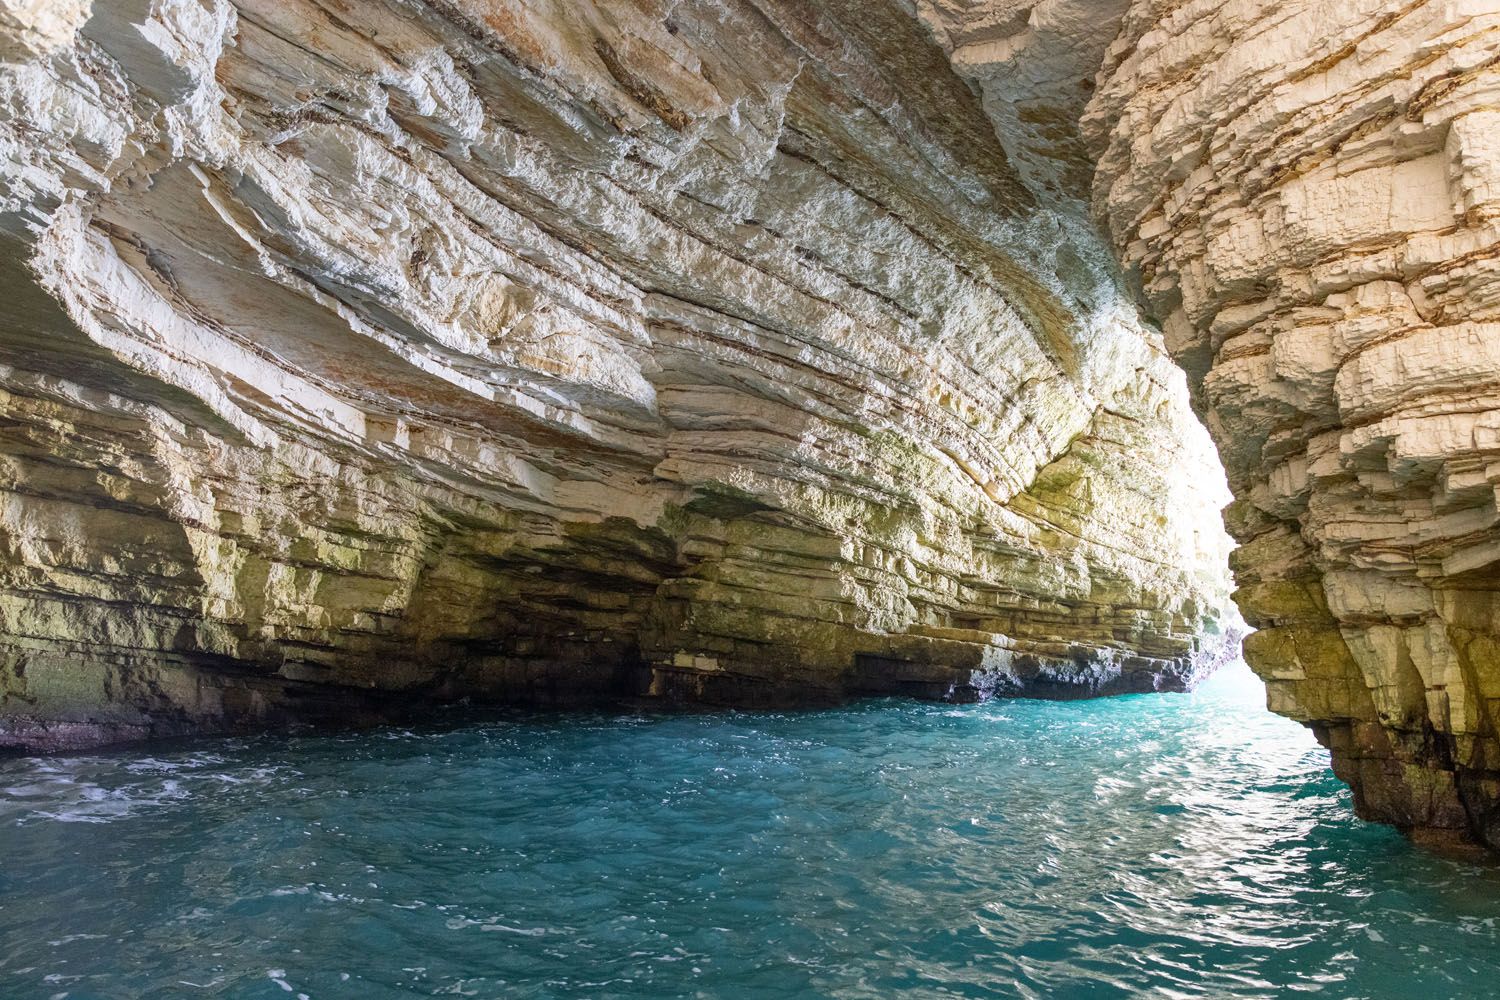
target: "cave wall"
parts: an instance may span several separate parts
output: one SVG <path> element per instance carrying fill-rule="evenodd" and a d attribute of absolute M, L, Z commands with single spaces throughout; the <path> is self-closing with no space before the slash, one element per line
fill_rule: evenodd
<path fill-rule="evenodd" d="M 1271 708 L 1308 724 L 1331 750 L 1335 771 L 1352 785 L 1359 812 L 1436 841 L 1476 838 L 1500 847 L 1500 373 L 1500 15 L 1492 0 L 1297 0 L 919 1 L 915 9 L 983 100 L 1007 152 L 1049 203 L 1085 199 L 1115 248 L 1147 315 L 1160 326 L 1219 450 L 1236 502 L 1227 510 L 1239 607 L 1257 631 L 1245 641 L 1245 656 L 1267 683 Z"/>
<path fill-rule="evenodd" d="M 1142 323 L 1082 199 L 1049 202 L 1046 172 L 992 122 L 985 98 L 954 73 L 933 27 L 899 4 L 786 0 L 598 3 L 479 0 L 6 0 L 0 7 L 0 283 L 8 303 L 0 344 L 0 744 L 34 747 L 310 718 L 356 719 L 449 699 L 570 704 L 627 695 L 727 704 L 802 704 L 865 692 L 971 698 L 980 688 L 1060 697 L 1186 686 L 1224 646 L 1227 598 L 1222 478 L 1160 335 Z"/>
<path fill-rule="evenodd" d="M 1211 661 L 1226 632 L 1222 487 L 1190 393 L 1228 472 L 1237 602 L 1257 630 L 1245 647 L 1277 710 L 1314 727 L 1365 814 L 1430 837 L 1500 840 L 1500 304 L 1500 26 L 1489 0 L 758 0 L 636 4 L 482 0 L 2 0 L 0 16 L 0 463 L 0 743 L 34 747 L 295 718 L 380 716 L 400 706 L 464 698 L 565 704 L 628 695 L 736 704 L 803 703 L 870 691 L 966 698 L 981 688 L 1058 696 L 1184 686 Z"/>
<path fill-rule="evenodd" d="M 1500 11 L 1491 0 L 1293 2 L 1135 0 L 1106 56 L 1080 130 L 1098 160 L 1094 206 L 1189 378 L 1237 498 L 1226 519 L 1240 546 L 1233 558 L 1238 603 L 1257 630 L 1245 644 L 1246 656 L 1267 683 L 1272 709 L 1310 724 L 1332 751 L 1335 771 L 1352 785 L 1360 813 L 1439 840 L 1476 835 L 1500 846 L 1500 315 Z"/>
<path fill-rule="evenodd" d="M 0 400 L 0 743 L 33 747 L 306 717 L 348 718 L 455 698 L 568 704 L 625 694 L 735 704 L 803 703 L 870 691 L 964 698 L 982 688 L 1059 696 L 1186 685 L 1223 640 L 1226 539 L 1209 525 L 1227 497 L 1187 398 L 1206 422 L 1229 478 L 1237 603 L 1258 630 L 1245 645 L 1276 710 L 1312 725 L 1367 815 L 1434 838 L 1500 839 L 1500 277 L 1500 15 L 1488 0 L 945 0 L 568 3 L 468 0 L 2 0 L 0 11 Z"/>

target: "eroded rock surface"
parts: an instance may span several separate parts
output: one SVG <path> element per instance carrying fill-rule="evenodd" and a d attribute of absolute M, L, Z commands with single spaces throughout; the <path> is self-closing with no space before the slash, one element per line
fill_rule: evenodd
<path fill-rule="evenodd" d="M 1238 498 L 1227 519 L 1236 538 L 1237 599 L 1256 632 L 1245 654 L 1268 683 L 1273 709 L 1310 723 L 1332 750 L 1335 770 L 1352 784 L 1362 813 L 1438 838 L 1473 833 L 1500 847 L 1500 262 L 1500 10 L 1492 0 L 1287 2 L 1263 0 L 1135 0 L 1105 61 L 1083 130 L 1099 155 L 1095 203 L 1192 383 Z"/>
<path fill-rule="evenodd" d="M 0 329 L 0 741 L 35 746 L 297 717 L 350 716 L 445 699 L 573 702 L 623 693 L 741 704 L 800 702 L 871 691 L 962 697 L 980 688 L 1066 696 L 1186 685 L 1218 645 L 1224 594 L 1221 477 L 1158 335 L 1143 327 L 1077 197 L 1048 201 L 1067 182 L 991 121 L 997 95 L 978 96 L 952 71 L 932 25 L 895 3 L 708 0 L 634 3 L 348 0 L 5 0 L 0 9 L 0 204 L 7 317 Z"/>

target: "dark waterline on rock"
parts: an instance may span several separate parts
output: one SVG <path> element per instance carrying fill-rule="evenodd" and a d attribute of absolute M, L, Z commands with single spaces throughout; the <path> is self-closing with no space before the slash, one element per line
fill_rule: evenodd
<path fill-rule="evenodd" d="M 1258 682 L 1238 666 L 1191 695 L 1146 695 L 1081 703 L 997 702 L 961 707 L 890 701 L 806 713 L 667 716 L 531 715 L 457 728 L 204 741 L 171 747 L 0 762 L 0 995 L 8 998 L 667 997 L 1275 997 L 1293 991 L 1332 997 L 1489 997 L 1500 973 L 1500 871 L 1485 863 L 1437 856 L 1351 816 L 1347 791 L 1327 772 L 1327 756 L 1300 727 L 1264 712 Z"/>

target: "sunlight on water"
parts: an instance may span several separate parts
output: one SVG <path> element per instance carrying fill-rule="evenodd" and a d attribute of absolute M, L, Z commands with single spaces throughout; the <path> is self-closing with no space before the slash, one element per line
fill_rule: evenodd
<path fill-rule="evenodd" d="M 724 997 L 1492 997 L 1500 975 L 1500 875 L 1491 865 L 1424 854 L 1391 831 L 1352 819 L 1346 790 L 1327 773 L 1327 757 L 1302 728 L 1264 712 L 1261 684 L 1240 665 L 1188 696 L 1139 696 L 1083 703 L 994 702 L 965 707 L 885 701 L 811 713 L 668 716 L 524 715 L 459 728 L 209 741 L 84 756 L 0 760 L 0 998 L 77 998 Z"/>

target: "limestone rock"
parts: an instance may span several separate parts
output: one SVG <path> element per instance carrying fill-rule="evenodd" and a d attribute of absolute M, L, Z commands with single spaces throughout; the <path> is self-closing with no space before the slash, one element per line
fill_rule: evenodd
<path fill-rule="evenodd" d="M 1189 0 L 1134 0 L 1105 59 L 1082 129 L 1098 156 L 1094 203 L 1191 381 L 1237 498 L 1228 521 L 1241 546 L 1234 557 L 1238 602 L 1257 631 L 1246 644 L 1246 656 L 1268 683 L 1272 708 L 1309 723 L 1332 750 L 1335 770 L 1352 784 L 1361 813 L 1437 838 L 1474 834 L 1500 847 L 1500 189 L 1500 9 L 1490 0 Z"/>
<path fill-rule="evenodd" d="M 944 13 L 849 0 L 646 0 L 633 4 L 510 0 L 142 0 L 51 4 L 6 0 L 0 12 L 0 204 L 7 316 L 0 337 L 0 740 L 30 747 L 291 718 L 349 718 L 444 700 L 573 702 L 629 694 L 740 704 L 799 703 L 863 692 L 1091 694 L 1187 685 L 1225 638 L 1221 477 L 1160 336 L 1142 324 L 1079 193 L 1048 201 L 1079 175 L 1044 163 L 1037 114 L 1057 80 L 996 133 L 997 89 L 976 96 L 950 68 L 937 32 Z M 1109 43 L 1044 29 L 1029 44 L 1034 72 L 1066 48 L 1072 77 Z M 1081 90 L 1055 107 L 1069 157 L 1079 156 Z M 1081 24 L 1080 4 L 1055 3 L 1057 24 Z M 1475 199 L 1495 180 L 1473 173 Z"/>

